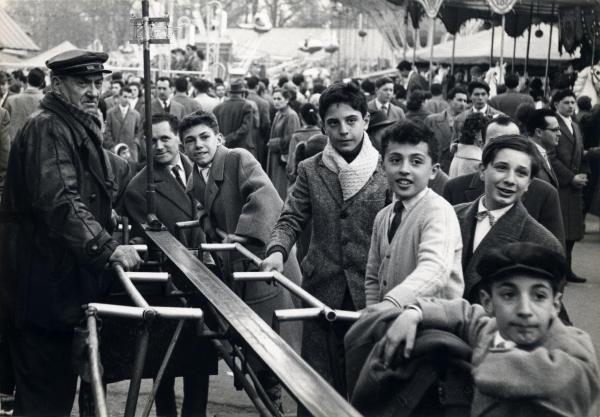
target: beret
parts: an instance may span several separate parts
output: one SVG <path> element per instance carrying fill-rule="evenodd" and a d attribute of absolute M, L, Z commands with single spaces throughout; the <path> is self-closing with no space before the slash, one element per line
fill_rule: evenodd
<path fill-rule="evenodd" d="M 514 242 L 492 249 L 482 257 L 477 265 L 476 269 L 481 278 L 481 283 L 490 283 L 512 274 L 520 273 L 550 280 L 556 287 L 560 287 L 564 278 L 567 274 L 568 268 L 565 256 L 561 253 L 555 251 L 539 244 L 527 242 Z"/>
<path fill-rule="evenodd" d="M 81 76 L 102 73 L 112 73 L 104 68 L 103 64 L 108 60 L 108 54 L 104 52 L 98 52 L 76 49 L 63 52 L 47 60 L 46 65 L 55 75 L 76 76 Z"/>

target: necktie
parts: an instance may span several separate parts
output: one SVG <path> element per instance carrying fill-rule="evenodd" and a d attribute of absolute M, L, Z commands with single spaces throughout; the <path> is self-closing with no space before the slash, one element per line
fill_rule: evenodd
<path fill-rule="evenodd" d="M 165 113 L 168 113 L 169 112 L 169 108 L 167 104 L 167 103 L 166 99 L 164 102 L 163 100 L 163 108 Z"/>
<path fill-rule="evenodd" d="M 177 181 L 184 189 L 186 188 L 185 184 L 183 180 L 180 175 L 180 167 L 177 165 L 176 165 L 172 167 L 171 170 Z"/>
<path fill-rule="evenodd" d="M 487 216 L 491 227 L 493 227 L 496 221 L 496 219 L 493 215 L 493 214 L 486 210 L 479 212 L 476 214 L 476 218 L 478 222 L 484 220 Z"/>
<path fill-rule="evenodd" d="M 202 169 L 199 169 L 200 173 L 199 171 L 198 188 L 197 187 L 199 194 L 198 198 L 202 201 L 204 201 L 204 199 L 206 191 L 206 182 L 203 174 Z"/>
<path fill-rule="evenodd" d="M 401 222 L 402 216 L 403 205 L 401 201 L 397 201 L 394 206 L 394 216 L 391 223 L 390 227 L 388 231 L 388 241 L 391 242 L 393 238 L 395 233 L 399 226 Z"/>
<path fill-rule="evenodd" d="M 383 104 L 385 105 L 382 105 L 382 110 L 387 116 L 388 114 L 389 108 L 387 104 Z"/>

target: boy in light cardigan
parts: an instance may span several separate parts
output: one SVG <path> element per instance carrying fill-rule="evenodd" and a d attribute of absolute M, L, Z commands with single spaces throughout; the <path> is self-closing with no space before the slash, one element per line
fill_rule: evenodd
<path fill-rule="evenodd" d="M 375 218 L 365 278 L 366 306 L 373 308 L 402 307 L 415 301 L 417 297 L 435 297 L 450 299 L 462 297 L 464 289 L 461 262 L 462 242 L 459 224 L 453 207 L 444 199 L 427 187 L 439 169 L 437 141 L 432 131 L 423 125 L 408 121 L 401 121 L 390 127 L 382 137 L 381 151 L 383 158 L 383 166 L 395 200 L 379 212 Z"/>
<path fill-rule="evenodd" d="M 594 405 L 598 397 L 600 385 L 596 355 L 589 335 L 580 329 L 565 325 L 557 318 L 562 296 L 561 291 L 568 268 L 566 258 L 560 253 L 537 243 L 513 242 L 488 251 L 478 264 L 477 270 L 481 277 L 480 297 L 482 305 L 470 304 L 465 300 L 420 299 L 402 312 L 389 328 L 383 340 L 382 366 L 388 368 L 402 357 L 409 358 L 414 344 L 417 328 L 446 330 L 459 336 L 473 348 L 472 371 L 475 387 L 471 410 L 472 417 L 520 416 L 563 416 L 584 417 L 595 415 Z"/>

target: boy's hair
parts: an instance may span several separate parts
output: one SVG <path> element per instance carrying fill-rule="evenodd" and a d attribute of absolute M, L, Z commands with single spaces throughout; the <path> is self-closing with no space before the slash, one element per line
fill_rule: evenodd
<path fill-rule="evenodd" d="M 464 87 L 458 86 L 453 88 L 448 92 L 447 96 L 448 100 L 452 100 L 455 98 L 456 94 L 465 94 L 465 96 L 468 96 L 468 92 Z"/>
<path fill-rule="evenodd" d="M 578 98 L 577 99 L 577 105 L 580 111 L 590 111 L 592 107 L 591 103 L 591 99 L 588 95 L 583 95 Z"/>
<path fill-rule="evenodd" d="M 442 95 L 443 91 L 442 85 L 438 83 L 433 83 L 431 86 L 430 90 L 432 95 L 435 96 L 437 96 Z"/>
<path fill-rule="evenodd" d="M 187 78 L 183 77 L 179 77 L 177 78 L 176 78 L 174 83 L 175 89 L 178 92 L 183 92 L 183 93 L 187 92 L 189 84 Z"/>
<path fill-rule="evenodd" d="M 428 152 L 433 164 L 438 163 L 439 153 L 439 147 L 438 142 L 433 132 L 421 122 L 414 122 L 410 120 L 404 120 L 395 123 L 387 128 L 383 134 L 381 141 L 381 154 L 383 157 L 390 143 L 418 145 L 421 141 L 428 145 Z"/>
<path fill-rule="evenodd" d="M 38 68 L 34 68 L 29 71 L 29 72 L 27 76 L 27 83 L 32 86 L 37 88 L 41 88 L 44 87 L 45 77 L 44 71 L 42 69 Z"/>
<path fill-rule="evenodd" d="M 404 60 L 397 65 L 397 70 L 400 71 L 405 70 L 410 71 L 412 68 L 412 66 L 408 61 Z"/>
<path fill-rule="evenodd" d="M 387 77 L 380 77 L 382 78 L 378 78 L 375 83 L 376 89 L 380 89 L 383 86 L 387 84 L 393 84 L 393 80 L 391 78 Z"/>
<path fill-rule="evenodd" d="M 538 278 L 547 279 L 555 293 L 561 290 L 568 270 L 566 259 L 564 255 L 540 244 L 528 242 L 512 242 L 493 249 L 483 255 L 476 267 L 477 273 L 481 276 L 480 287 L 491 295 L 491 289 L 493 282 L 519 273 Z"/>
<path fill-rule="evenodd" d="M 473 94 L 474 90 L 478 88 L 483 89 L 485 90 L 488 95 L 489 95 L 490 89 L 489 85 L 487 83 L 480 81 L 473 81 L 468 84 L 468 90 L 469 96 Z"/>
<path fill-rule="evenodd" d="M 248 89 L 253 89 L 257 88 L 259 81 L 258 77 L 254 76 L 248 76 L 250 77 L 246 78 L 246 84 Z"/>
<path fill-rule="evenodd" d="M 426 99 L 426 94 L 423 90 L 417 89 L 413 89 L 409 95 L 406 103 L 406 107 L 408 111 L 417 111 L 421 109 L 423 104 Z"/>
<path fill-rule="evenodd" d="M 371 95 L 375 95 L 375 84 L 371 79 L 367 78 L 361 82 L 360 86 L 363 91 Z"/>
<path fill-rule="evenodd" d="M 459 143 L 471 145 L 475 144 L 477 138 L 477 134 L 480 133 L 483 139 L 483 130 L 487 124 L 487 117 L 481 113 L 475 112 L 468 115 L 465 120 L 462 131 L 460 136 Z"/>
<path fill-rule="evenodd" d="M 507 88 L 513 89 L 518 87 L 519 83 L 519 78 L 518 74 L 512 73 L 510 73 L 505 76 L 505 83 L 504 83 Z"/>
<path fill-rule="evenodd" d="M 205 125 L 211 129 L 216 134 L 220 133 L 218 122 L 215 116 L 212 112 L 202 111 L 204 110 L 199 110 L 183 118 L 179 126 L 178 132 L 181 139 L 183 140 L 184 133 L 191 128 L 198 125 Z"/>
<path fill-rule="evenodd" d="M 167 121 L 169 123 L 171 130 L 175 133 L 177 133 L 179 128 L 179 121 L 177 117 L 169 113 L 156 113 L 152 115 L 151 121 L 152 125 Z"/>
<path fill-rule="evenodd" d="M 193 81 L 193 85 L 196 90 L 200 93 L 207 93 L 213 84 L 208 80 L 201 78 Z"/>
<path fill-rule="evenodd" d="M 481 163 L 485 167 L 492 163 L 500 150 L 505 149 L 511 149 L 525 153 L 530 157 L 531 167 L 530 178 L 534 178 L 539 169 L 539 164 L 536 156 L 537 152 L 534 144 L 527 137 L 520 135 L 503 135 L 492 139 L 485 144 L 482 153 Z"/>
<path fill-rule="evenodd" d="M 571 97 L 575 99 L 576 101 L 576 96 L 574 92 L 572 90 L 568 89 L 563 89 L 558 91 L 553 95 L 552 99 L 552 103 L 555 104 L 567 97 Z"/>
<path fill-rule="evenodd" d="M 351 83 L 336 82 L 327 88 L 321 95 L 319 99 L 319 113 L 322 120 L 324 120 L 328 109 L 332 104 L 343 103 L 348 105 L 355 110 L 359 111 L 364 118 L 368 112 L 367 102 L 364 94 L 356 84 L 349 82 Z"/>
<path fill-rule="evenodd" d="M 532 113 L 531 112 L 527 121 L 527 129 L 530 136 L 534 135 L 536 129 L 544 129 L 547 127 L 547 123 L 545 119 L 547 117 L 556 117 L 556 114 L 551 110 L 546 108 L 544 109 L 540 109 L 534 110 Z"/>

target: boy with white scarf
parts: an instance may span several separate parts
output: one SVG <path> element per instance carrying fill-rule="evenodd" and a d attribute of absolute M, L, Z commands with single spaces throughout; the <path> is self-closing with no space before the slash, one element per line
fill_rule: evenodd
<path fill-rule="evenodd" d="M 319 103 L 319 110 L 329 142 L 324 151 L 301 162 L 298 167 L 298 176 L 288 195 L 284 208 L 271 236 L 271 242 L 267 248 L 267 258 L 263 261 L 262 269 L 282 271 L 284 262 L 303 229 L 312 219 L 312 236 L 307 254 L 302 262 L 303 288 L 333 309 L 359 310 L 365 307 L 364 279 L 371 234 L 375 216 L 386 204 L 387 181 L 378 152 L 373 146 L 366 132 L 369 119 L 365 96 L 355 84 L 335 83 L 322 93 Z M 339 356 L 331 359 L 328 354 L 328 345 L 332 342 L 325 329 L 316 322 L 308 321 L 304 323 L 302 347 L 302 357 L 318 372 L 341 392 L 345 391 L 342 362 L 343 358 L 343 337 L 347 328 L 335 327 L 334 343 L 338 348 Z"/>

